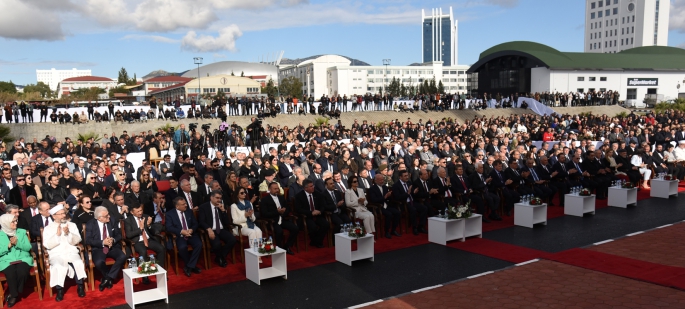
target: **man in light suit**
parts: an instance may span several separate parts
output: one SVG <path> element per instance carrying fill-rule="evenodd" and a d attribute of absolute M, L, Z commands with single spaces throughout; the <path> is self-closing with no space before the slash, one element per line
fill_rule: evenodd
<path fill-rule="evenodd" d="M 169 156 L 168 154 L 164 156 L 164 161 L 159 163 L 160 176 L 160 180 L 168 180 L 173 173 L 173 165 L 170 161 L 170 154 Z"/>
<path fill-rule="evenodd" d="M 117 224 L 110 222 L 110 216 L 106 207 L 100 206 L 95 209 L 94 214 L 95 220 L 90 220 L 86 225 L 86 245 L 91 246 L 93 262 L 95 266 L 102 274 L 102 279 L 98 289 L 102 291 L 106 288 L 111 289 L 113 285 L 112 281 L 118 276 L 126 260 L 126 256 L 122 250 L 121 243 L 121 232 Z M 106 262 L 107 257 L 114 259 L 115 263 L 108 269 Z"/>
<path fill-rule="evenodd" d="M 197 267 L 197 263 L 202 250 L 202 242 L 197 232 L 198 223 L 191 209 L 190 210 L 184 196 L 179 196 L 174 199 L 172 203 L 176 209 L 167 212 L 166 219 L 166 232 L 175 235 L 175 239 L 179 258 L 184 261 L 185 266 L 183 271 L 186 276 L 190 277 L 192 272 L 198 274 L 202 271 Z M 188 245 L 192 246 L 192 254 L 188 249 Z"/>

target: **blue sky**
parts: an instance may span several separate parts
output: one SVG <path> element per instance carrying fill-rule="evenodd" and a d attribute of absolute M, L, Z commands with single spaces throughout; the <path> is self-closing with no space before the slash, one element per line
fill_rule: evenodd
<path fill-rule="evenodd" d="M 0 6 L 0 81 L 11 80 L 18 84 L 36 83 L 35 69 L 89 69 L 97 76 L 116 77 L 119 69 L 124 66 L 131 76 L 134 72 L 139 77 L 159 69 L 176 72 L 194 68 L 193 57 L 203 57 L 205 63 L 228 60 L 254 61 L 282 50 L 285 58 L 299 58 L 319 54 L 340 54 L 377 65 L 389 57 L 394 65 L 405 65 L 421 61 L 421 9 L 442 8 L 444 13 L 451 5 L 459 24 L 459 64 L 473 64 L 478 58 L 479 53 L 496 44 L 517 40 L 527 40 L 549 45 L 562 51 L 582 51 L 585 0 L 471 0 L 446 1 L 384 0 L 371 1 L 273 0 L 46 0 L 1 0 Z M 671 0 L 669 46 L 685 47 L 685 0 Z"/>

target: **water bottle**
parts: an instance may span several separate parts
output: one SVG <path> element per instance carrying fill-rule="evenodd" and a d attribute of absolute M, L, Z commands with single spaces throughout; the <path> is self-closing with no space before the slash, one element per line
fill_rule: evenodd
<path fill-rule="evenodd" d="M 135 258 L 131 258 L 129 262 L 129 264 L 130 268 L 137 272 L 137 268 L 138 266 L 136 262 Z"/>
<path fill-rule="evenodd" d="M 149 258 L 151 264 L 156 264 L 156 260 L 154 255 L 152 253 L 151 255 L 150 253 Z"/>
<path fill-rule="evenodd" d="M 144 258 L 141 254 L 140 258 L 139 256 L 138 265 L 144 265 L 142 264 L 146 261 L 144 261 Z"/>
<path fill-rule="evenodd" d="M 269 236 L 268 242 L 270 243 L 274 243 L 272 241 L 272 236 Z"/>
<path fill-rule="evenodd" d="M 443 214 L 443 218 L 448 218 L 448 210 L 447 206 L 444 210 Z"/>
<path fill-rule="evenodd" d="M 253 242 L 253 250 L 254 252 L 258 252 L 259 245 L 259 241 L 256 239 L 254 239 Z"/>

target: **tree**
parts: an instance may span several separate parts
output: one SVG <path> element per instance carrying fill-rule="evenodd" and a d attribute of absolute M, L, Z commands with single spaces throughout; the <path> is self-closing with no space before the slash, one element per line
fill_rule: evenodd
<path fill-rule="evenodd" d="M 118 75 L 118 83 L 121 84 L 128 84 L 129 82 L 129 77 L 127 72 L 125 68 L 123 67 L 122 67 L 119 72 Z"/>
<path fill-rule="evenodd" d="M 390 83 L 386 89 L 386 93 L 388 93 L 394 96 L 396 96 L 401 93 L 400 92 L 401 88 L 400 83 L 400 79 L 393 77 L 393 78 Z"/>
<path fill-rule="evenodd" d="M 231 75 L 231 76 L 235 76 L 234 72 L 232 70 Z"/>
<path fill-rule="evenodd" d="M 99 93 L 100 94 L 106 93 L 105 89 L 100 88 L 96 87 L 91 87 L 93 88 L 81 88 L 70 94 L 70 97 L 72 101 L 78 100 L 89 101 L 94 101 L 98 100 Z"/>
<path fill-rule="evenodd" d="M 444 92 L 444 86 L 442 82 L 443 81 L 439 81 L 437 88 L 437 92 L 441 94 L 445 93 Z"/>
<path fill-rule="evenodd" d="M 30 84 L 24 87 L 24 93 L 27 93 L 38 92 L 42 98 L 49 98 L 53 97 L 53 92 L 48 85 L 42 82 L 38 82 L 37 84 Z"/>
<path fill-rule="evenodd" d="M 244 77 L 245 76 L 244 73 L 244 71 L 241 71 L 241 75 L 239 76 Z"/>
<path fill-rule="evenodd" d="M 10 135 L 11 133 L 11 128 L 8 126 L 4 125 L 0 125 L 0 140 L 6 144 L 9 145 L 14 141 L 16 141 L 14 137 Z"/>
<path fill-rule="evenodd" d="M 303 85 L 301 81 L 295 77 L 291 76 L 286 78 L 282 80 L 279 86 L 280 92 L 283 95 L 301 99 L 302 97 L 302 89 Z"/>
<path fill-rule="evenodd" d="M 261 88 L 261 93 L 266 94 L 269 96 L 273 96 L 274 97 L 278 95 L 278 89 L 275 87 L 273 79 L 270 78 L 266 85 L 266 86 Z"/>
<path fill-rule="evenodd" d="M 113 98 L 115 93 L 124 93 L 128 94 L 129 92 L 130 91 L 123 86 L 119 86 L 109 90 L 109 94 L 108 92 L 110 98 Z"/>
<path fill-rule="evenodd" d="M 430 84 L 428 90 L 428 91 L 430 94 L 434 94 L 438 92 L 437 91 L 436 81 L 434 77 L 432 80 L 431 78 Z"/>
<path fill-rule="evenodd" d="M 404 97 L 408 96 L 407 95 L 408 88 L 403 84 L 401 84 L 400 89 L 400 96 Z"/>
<path fill-rule="evenodd" d="M 0 92 L 17 93 L 16 86 L 11 80 L 8 82 L 0 82 Z"/>

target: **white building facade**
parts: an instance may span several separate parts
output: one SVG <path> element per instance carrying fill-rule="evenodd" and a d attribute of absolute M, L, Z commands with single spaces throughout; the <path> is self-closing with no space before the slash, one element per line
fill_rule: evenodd
<path fill-rule="evenodd" d="M 58 93 L 58 98 L 60 98 L 64 95 L 68 95 L 72 92 L 76 91 L 80 89 L 96 88 L 100 88 L 104 90 L 106 95 L 112 88 L 117 87 L 117 81 L 110 78 L 105 77 L 91 76 L 82 76 L 80 77 L 74 77 L 62 80 L 58 85 L 59 88 Z"/>
<path fill-rule="evenodd" d="M 621 101 L 626 101 L 627 106 L 639 106 L 648 94 L 663 95 L 664 100 L 674 99 L 678 97 L 679 89 L 685 82 L 685 73 L 676 71 L 632 70 L 620 71 L 598 70 L 577 71 L 557 70 L 541 67 L 531 69 L 531 92 L 558 92 L 563 93 L 572 92 L 619 91 Z"/>
<path fill-rule="evenodd" d="M 584 52 L 615 53 L 631 48 L 645 46 L 668 46 L 668 35 L 670 4 L 670 0 L 586 0 Z"/>
<path fill-rule="evenodd" d="M 335 55 L 325 55 L 317 58 L 308 60 L 297 65 L 282 66 L 279 71 L 280 80 L 291 76 L 299 79 L 303 85 L 303 94 L 312 95 L 317 98 L 323 95 L 352 95 L 375 94 L 384 91 L 394 78 L 408 88 L 412 86 L 417 87 L 426 80 L 431 81 L 434 77 L 437 85 L 441 80 L 446 93 L 462 93 L 467 91 L 467 65 L 445 66 L 439 61 L 428 63 L 418 66 L 351 66 L 351 61 L 344 57 Z"/>
<path fill-rule="evenodd" d="M 36 70 L 37 82 L 42 82 L 48 85 L 52 91 L 56 91 L 59 83 L 65 79 L 69 78 L 87 76 L 92 76 L 91 70 L 79 70 L 75 68 L 68 70 L 57 70 L 53 68 L 49 70 Z"/>

